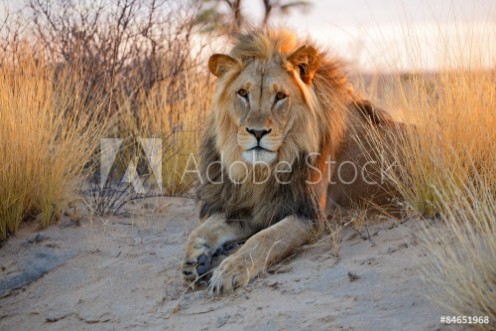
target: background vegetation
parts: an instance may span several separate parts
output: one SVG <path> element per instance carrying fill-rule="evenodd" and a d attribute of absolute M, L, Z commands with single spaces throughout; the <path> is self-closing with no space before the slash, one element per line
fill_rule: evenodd
<path fill-rule="evenodd" d="M 398 158 L 387 161 L 394 171 L 388 173 L 388 180 L 402 194 L 404 217 L 417 219 L 425 225 L 420 237 L 425 247 L 428 262 L 423 270 L 427 283 L 430 287 L 433 299 L 454 315 L 477 316 L 489 316 L 493 322 L 496 317 L 496 248 L 495 244 L 496 232 L 496 79 L 493 67 L 496 62 L 496 49 L 487 48 L 482 53 L 476 45 L 488 45 L 496 35 L 496 26 L 492 21 L 485 40 L 475 33 L 458 28 L 456 42 L 440 45 L 441 56 L 436 64 L 440 71 L 428 73 L 406 73 L 380 76 L 370 79 L 362 85 L 365 93 L 386 109 L 391 110 L 397 118 L 414 125 L 414 129 L 397 141 L 392 146 L 373 131 L 370 135 L 379 150 L 391 150 L 402 144 L 401 152 Z M 408 34 L 405 38 L 410 45 L 417 45 L 421 42 Z M 485 65 L 487 58 L 492 59 L 493 65 L 490 69 Z M 411 61 L 419 61 L 414 47 Z M 490 324 L 479 327 L 490 329 L 495 326 Z M 447 226 L 439 232 L 440 223 Z"/>

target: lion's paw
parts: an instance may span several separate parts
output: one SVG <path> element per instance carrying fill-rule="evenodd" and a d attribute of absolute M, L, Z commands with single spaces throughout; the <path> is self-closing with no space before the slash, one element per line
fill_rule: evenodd
<path fill-rule="evenodd" d="M 207 245 L 201 241 L 195 244 L 190 244 L 187 250 L 182 269 L 183 276 L 185 281 L 189 283 L 193 283 L 197 281 L 200 277 L 209 271 L 211 262 L 211 253 L 208 245 Z"/>
<path fill-rule="evenodd" d="M 234 255 L 227 257 L 214 272 L 209 282 L 209 292 L 213 295 L 218 295 L 222 293 L 231 292 L 237 287 L 247 285 L 250 280 L 250 270 L 246 263 L 245 259 L 240 255 L 234 254 Z"/>

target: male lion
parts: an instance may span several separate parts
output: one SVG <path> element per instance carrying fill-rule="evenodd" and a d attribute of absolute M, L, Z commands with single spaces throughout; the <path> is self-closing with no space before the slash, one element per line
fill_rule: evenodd
<path fill-rule="evenodd" d="M 240 35 L 229 55 L 215 54 L 209 58 L 210 72 L 217 77 L 217 89 L 213 99 L 213 108 L 200 149 L 200 171 L 203 179 L 198 191 L 201 224 L 190 235 L 186 244 L 183 274 L 187 282 L 194 282 L 209 271 L 213 254 L 228 242 L 246 240 L 239 250 L 229 256 L 214 270 L 209 282 L 209 290 L 214 294 L 232 290 L 247 283 L 269 266 L 277 262 L 311 239 L 325 215 L 326 206 L 346 204 L 351 200 L 369 199 L 381 205 L 388 201 L 386 189 L 359 178 L 351 182 L 347 179 L 329 186 L 341 164 L 352 161 L 362 165 L 367 162 L 360 151 L 360 146 L 352 136 L 358 127 L 372 125 L 385 132 L 394 124 L 386 114 L 354 95 L 338 61 L 320 53 L 311 44 L 298 42 L 295 35 L 285 30 L 262 29 Z M 342 174 L 346 178 L 350 178 L 349 169 Z"/>

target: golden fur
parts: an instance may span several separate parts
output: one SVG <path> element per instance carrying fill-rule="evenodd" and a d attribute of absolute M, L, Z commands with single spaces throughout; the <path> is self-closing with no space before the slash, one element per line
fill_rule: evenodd
<path fill-rule="evenodd" d="M 364 125 L 375 119 L 378 125 L 389 123 L 386 115 L 361 101 L 352 93 L 339 61 L 317 50 L 311 43 L 298 40 L 294 34 L 285 30 L 253 30 L 239 36 L 229 55 L 215 54 L 209 59 L 209 69 L 217 78 L 217 89 L 213 99 L 213 108 L 200 151 L 200 163 L 202 179 L 198 192 L 203 223 L 193 231 L 187 242 L 183 271 L 186 281 L 195 281 L 209 270 L 212 255 L 227 242 L 249 239 L 238 251 L 227 258 L 214 271 L 209 284 L 210 292 L 219 293 L 247 283 L 268 266 L 278 261 L 311 238 L 316 225 L 324 218 L 327 201 L 328 185 L 335 169 L 330 167 L 328 160 L 347 160 L 350 155 L 342 146 L 358 149 L 355 144 L 349 141 L 354 123 L 363 121 Z M 348 192 L 333 197 L 336 201 L 347 196 Z M 360 191 L 351 196 L 361 198 Z"/>

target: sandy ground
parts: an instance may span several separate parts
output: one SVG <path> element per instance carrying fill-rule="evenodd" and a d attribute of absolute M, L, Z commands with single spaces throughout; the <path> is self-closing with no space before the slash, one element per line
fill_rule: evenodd
<path fill-rule="evenodd" d="M 364 229 L 343 228 L 340 235 L 339 255 L 333 257 L 331 239 L 325 238 L 316 244 L 305 247 L 297 254 L 285 261 L 269 275 L 261 277 L 247 287 L 221 297 L 211 298 L 203 290 L 189 291 L 183 284 L 180 271 L 184 243 L 189 232 L 197 223 L 195 206 L 192 200 L 165 198 L 139 206 L 135 205 L 127 217 L 113 217 L 105 219 L 83 220 L 77 224 L 64 217 L 59 224 L 39 232 L 29 226 L 23 229 L 0 250 L 0 330 L 212 330 L 463 330 L 455 327 L 440 325 L 439 320 L 444 311 L 426 299 L 427 289 L 423 282 L 418 268 L 425 260 L 425 254 L 415 234 L 418 224 L 413 221 L 396 224 L 390 221 L 367 227 L 369 237 Z"/>

